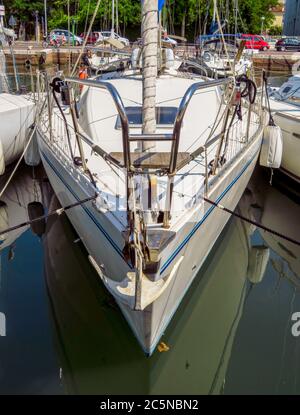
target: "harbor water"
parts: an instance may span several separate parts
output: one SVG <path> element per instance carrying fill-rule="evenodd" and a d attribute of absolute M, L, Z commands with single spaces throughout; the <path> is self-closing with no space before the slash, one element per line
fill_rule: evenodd
<path fill-rule="evenodd" d="M 104 288 L 98 275 L 90 264 L 87 253 L 66 216 L 62 214 L 6 234 L 1 234 L 0 312 L 5 318 L 5 336 L 0 336 L 0 394 L 266 394 L 300 394 L 300 338 L 293 333 L 293 314 L 300 311 L 300 274 L 299 247 L 232 216 L 208 257 L 163 336 L 160 351 L 156 350 L 150 358 L 145 356 L 113 299 Z M 237 212 L 299 240 L 300 199 L 292 185 L 289 191 L 281 176 L 275 177 L 270 187 L 268 174 L 258 167 L 237 208 Z M 42 168 L 34 169 L 22 166 L 1 199 L 1 230 L 60 207 Z M 266 270 L 261 275 L 252 265 L 253 251 L 259 248 L 269 255 Z"/>

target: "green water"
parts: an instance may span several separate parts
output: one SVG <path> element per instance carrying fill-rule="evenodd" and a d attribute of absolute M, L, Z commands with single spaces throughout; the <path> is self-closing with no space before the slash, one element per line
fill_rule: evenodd
<path fill-rule="evenodd" d="M 113 300 L 104 288 L 88 260 L 87 254 L 67 218 L 63 215 L 14 234 L 1 237 L 0 312 L 6 316 L 6 337 L 0 337 L 0 393 L 45 394 L 112 394 L 117 393 L 220 394 L 245 393 L 300 394 L 300 337 L 292 336 L 292 313 L 300 310 L 300 274 L 299 247 L 232 218 L 218 240 L 161 340 L 170 348 L 167 352 L 155 352 L 151 358 L 145 357 L 132 333 Z M 300 234 L 300 208 L 298 191 L 280 175 L 272 187 L 263 171 L 257 169 L 238 207 L 239 212 L 298 239 Z M 58 204 L 41 170 L 33 170 L 23 166 L 3 197 L 0 206 L 0 228 L 24 221 L 30 209 L 52 211 Z M 253 246 L 269 247 L 269 258 L 264 275 L 257 274 L 251 265 Z"/>

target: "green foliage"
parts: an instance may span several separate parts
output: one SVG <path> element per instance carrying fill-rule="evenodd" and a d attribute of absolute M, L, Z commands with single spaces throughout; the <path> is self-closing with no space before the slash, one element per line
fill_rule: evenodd
<path fill-rule="evenodd" d="M 213 0 L 166 0 L 166 6 L 163 12 L 163 22 L 170 32 L 185 33 L 191 38 L 209 28 L 213 13 Z M 275 17 L 269 10 L 278 4 L 278 0 L 239 0 L 238 30 L 241 32 L 260 33 L 263 15 L 264 19 L 264 28 L 271 28 Z M 21 21 L 34 23 L 33 11 L 37 10 L 41 16 L 44 10 L 44 0 L 4 0 L 8 18 L 11 13 Z M 140 0 L 115 0 L 118 5 L 118 21 L 121 32 L 128 28 L 140 26 Z M 89 22 L 95 8 L 96 0 L 69 0 L 71 18 L 76 24 L 76 32 L 82 31 Z M 48 10 L 48 24 L 50 29 L 57 27 L 66 28 L 68 24 L 68 0 L 47 0 Z M 102 0 L 95 23 L 94 29 L 109 29 L 111 24 L 111 0 Z M 229 22 L 225 31 L 234 31 L 234 0 L 217 0 L 221 20 L 226 18 Z"/>
<path fill-rule="evenodd" d="M 282 34 L 282 26 L 272 26 L 269 30 L 269 34 L 272 36 L 281 36 Z"/>

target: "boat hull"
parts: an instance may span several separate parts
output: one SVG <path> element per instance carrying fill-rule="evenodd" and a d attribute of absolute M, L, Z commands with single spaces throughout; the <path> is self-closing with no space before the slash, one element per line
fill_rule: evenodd
<path fill-rule="evenodd" d="M 275 123 L 280 126 L 283 136 L 283 150 L 282 161 L 280 169 L 283 173 L 291 178 L 300 184 L 300 165 L 299 161 L 300 147 L 300 118 L 278 113 L 277 112 L 274 116 Z"/>
<path fill-rule="evenodd" d="M 115 295 L 115 299 L 145 352 L 150 355 L 158 343 L 163 333 L 200 268 L 227 222 L 230 215 L 208 203 L 204 203 L 204 213 L 199 216 L 199 209 L 193 213 L 188 222 L 177 232 L 175 237 L 162 254 L 160 265 L 160 277 L 167 279 L 174 269 L 175 274 L 165 290 L 150 304 L 143 311 L 135 311 L 121 297 Z M 107 218 L 105 214 L 98 211 L 92 201 L 67 211 L 68 217 L 79 235 L 87 250 L 101 271 L 103 282 L 111 292 L 108 280 L 123 281 L 131 268 L 122 255 L 122 250 L 124 243 L 121 233 Z M 212 200 L 220 202 L 230 209 L 235 209 L 250 179 L 258 157 L 262 136 L 261 131 L 256 137 L 227 168 L 220 178 L 216 178 L 216 183 L 209 195 Z M 52 186 L 61 204 L 66 205 L 93 195 L 93 189 L 89 182 L 84 183 L 82 178 L 74 174 L 74 168 L 62 163 L 38 130 L 38 136 L 40 152 L 43 163 Z"/>
<path fill-rule="evenodd" d="M 0 122 L 1 128 L 0 137 L 1 147 L 0 152 L 3 154 L 5 165 L 9 164 L 16 160 L 21 154 L 24 149 L 26 139 L 29 129 L 33 123 L 35 118 L 35 106 L 34 102 L 21 95 L 17 95 L 2 93 L 4 94 L 0 94 Z"/>

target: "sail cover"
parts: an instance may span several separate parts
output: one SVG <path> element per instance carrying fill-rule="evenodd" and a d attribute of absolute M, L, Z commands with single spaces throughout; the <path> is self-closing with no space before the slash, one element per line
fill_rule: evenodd
<path fill-rule="evenodd" d="M 165 1 L 166 0 L 158 0 L 158 11 L 161 11 L 164 5 Z M 141 3 L 143 3 L 143 0 L 141 0 Z"/>
<path fill-rule="evenodd" d="M 166 0 L 158 0 L 158 10 L 161 11 L 164 5 L 165 1 Z"/>

